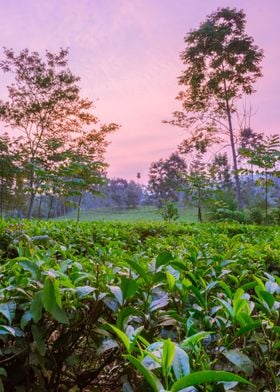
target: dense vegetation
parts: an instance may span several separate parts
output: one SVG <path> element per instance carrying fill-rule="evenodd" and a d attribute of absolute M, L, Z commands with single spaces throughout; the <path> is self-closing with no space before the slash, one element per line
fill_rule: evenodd
<path fill-rule="evenodd" d="M 279 308 L 280 294 L 280 227 L 261 227 L 222 223 L 214 225 L 144 223 L 140 224 L 92 223 L 22 221 L 2 222 L 0 227 L 1 277 L 0 323 L 0 371 L 3 390 L 76 391 L 80 390 L 103 391 L 245 391 L 276 391 L 279 383 L 280 358 L 279 354 L 280 340 Z M 245 379 L 251 383 L 244 386 Z"/>

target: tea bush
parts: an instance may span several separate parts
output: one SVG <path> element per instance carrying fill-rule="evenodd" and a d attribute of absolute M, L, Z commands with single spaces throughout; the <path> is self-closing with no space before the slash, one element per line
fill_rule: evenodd
<path fill-rule="evenodd" d="M 191 225 L 159 223 L 142 224 L 11 221 L 0 223 L 0 373 L 2 390 L 11 391 L 150 391 L 276 391 L 280 376 L 280 322 L 279 318 L 280 296 L 280 227 L 253 226 L 227 223 Z"/>

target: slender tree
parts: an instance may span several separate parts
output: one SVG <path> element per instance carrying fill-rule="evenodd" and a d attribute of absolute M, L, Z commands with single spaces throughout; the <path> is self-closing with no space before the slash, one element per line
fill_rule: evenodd
<path fill-rule="evenodd" d="M 252 94 L 255 81 L 262 75 L 260 65 L 264 53 L 254 44 L 253 39 L 245 33 L 245 26 L 246 22 L 244 12 L 229 8 L 222 8 L 209 15 L 199 28 L 190 32 L 185 38 L 186 48 L 181 54 L 182 59 L 185 69 L 179 78 L 179 84 L 187 88 L 180 92 L 177 98 L 182 101 L 184 112 L 174 112 L 174 120 L 170 123 L 191 129 L 192 133 L 187 142 L 187 146 L 203 152 L 213 143 L 228 140 L 231 148 L 233 165 L 233 170 L 236 188 L 236 196 L 239 208 L 242 208 L 242 203 L 240 181 L 238 173 L 238 165 L 236 144 L 237 140 L 233 122 L 233 115 L 237 109 L 237 104 L 244 94 Z"/>
<path fill-rule="evenodd" d="M 269 188 L 275 185 L 275 181 L 276 177 L 280 177 L 280 171 L 277 165 L 280 161 L 280 137 L 277 135 L 272 135 L 263 138 L 262 142 L 258 142 L 253 149 L 248 147 L 240 150 L 241 154 L 248 159 L 248 163 L 254 167 L 256 167 L 256 173 L 258 176 L 256 180 L 256 185 L 262 187 L 265 193 L 265 222 L 268 223 L 268 210 L 269 202 L 268 198 L 269 194 Z M 248 172 L 248 170 L 244 168 L 243 172 Z"/>

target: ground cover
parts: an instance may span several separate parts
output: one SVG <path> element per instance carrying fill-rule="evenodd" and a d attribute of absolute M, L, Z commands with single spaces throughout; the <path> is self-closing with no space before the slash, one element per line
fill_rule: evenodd
<path fill-rule="evenodd" d="M 217 224 L 111 223 L 91 222 L 78 224 L 74 222 L 12 221 L 0 223 L 0 370 L 2 390 L 57 391 L 200 391 L 278 391 L 280 373 L 280 323 L 279 318 L 280 284 L 280 228 L 242 225 L 223 223 Z"/>
<path fill-rule="evenodd" d="M 128 222 L 143 222 L 164 221 L 157 207 L 152 206 L 140 206 L 136 208 L 124 209 L 105 207 L 93 209 L 85 210 L 81 211 L 80 221 L 106 221 L 113 222 L 117 221 Z M 191 206 L 185 208 L 179 208 L 179 222 L 197 222 L 197 213 L 196 209 Z M 62 217 L 56 218 L 58 220 L 67 220 L 71 218 L 75 220 L 77 214 L 75 210 L 67 215 Z"/>

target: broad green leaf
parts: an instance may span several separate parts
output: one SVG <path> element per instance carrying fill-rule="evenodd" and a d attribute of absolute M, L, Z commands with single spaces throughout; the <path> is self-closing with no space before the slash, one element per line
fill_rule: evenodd
<path fill-rule="evenodd" d="M 183 377 L 175 382 L 171 388 L 171 392 L 178 392 L 184 388 L 203 384 L 207 383 L 220 382 L 230 382 L 234 381 L 247 384 L 252 384 L 245 379 L 239 376 L 229 372 L 223 371 L 218 371 L 207 370 L 195 372 Z"/>
<path fill-rule="evenodd" d="M 69 324 L 69 320 L 67 315 L 64 309 L 60 308 L 56 303 L 51 313 L 55 319 L 61 323 L 65 324 Z"/>
<path fill-rule="evenodd" d="M 164 341 L 163 348 L 162 352 L 161 363 L 163 374 L 168 375 L 170 371 L 173 361 L 175 353 L 175 344 L 169 339 Z"/>
<path fill-rule="evenodd" d="M 169 264 L 170 261 L 174 259 L 172 254 L 170 252 L 164 251 L 157 256 L 156 261 L 156 268 L 158 268 L 162 265 Z"/>
<path fill-rule="evenodd" d="M 130 355 L 125 355 L 125 358 L 129 360 L 138 370 L 140 373 L 146 380 L 152 388 L 153 388 L 154 392 L 164 391 L 164 389 L 159 379 L 150 371 L 136 358 Z"/>
<path fill-rule="evenodd" d="M 223 351 L 223 354 L 227 359 L 241 370 L 250 375 L 253 373 L 254 369 L 254 365 L 250 358 L 246 355 L 237 349 L 232 349 L 234 350 Z"/>
<path fill-rule="evenodd" d="M 272 309 L 273 305 L 274 305 L 275 299 L 273 295 L 269 292 L 267 291 L 261 290 L 258 292 L 262 299 L 266 302 L 270 309 Z"/>
<path fill-rule="evenodd" d="M 39 279 L 40 275 L 40 270 L 36 263 L 27 259 L 25 260 L 19 261 L 19 265 L 26 271 L 28 271 L 30 272 L 33 279 Z"/>
<path fill-rule="evenodd" d="M 110 329 L 117 335 L 124 345 L 128 353 L 130 353 L 130 341 L 126 334 L 118 328 L 110 324 L 106 324 L 109 328 Z"/>
<path fill-rule="evenodd" d="M 190 345 L 195 345 L 202 340 L 208 337 L 212 332 L 201 331 L 183 340 L 180 344 L 181 347 L 187 347 Z"/>
<path fill-rule="evenodd" d="M 139 263 L 133 260 L 127 260 L 127 262 L 131 267 L 133 270 L 137 272 L 139 276 L 145 280 L 147 282 L 149 278 L 149 274 L 145 271 Z"/>
<path fill-rule="evenodd" d="M 189 356 L 188 355 L 184 350 L 177 346 L 176 345 L 175 352 L 175 353 L 172 366 L 173 366 L 173 370 L 176 378 L 178 380 L 182 377 L 189 374 L 190 372 Z"/>
<path fill-rule="evenodd" d="M 43 305 L 47 311 L 52 312 L 53 308 L 54 309 L 56 302 L 55 290 L 54 287 L 53 282 L 51 279 L 47 278 L 45 281 L 44 286 L 42 292 L 42 301 Z"/>
<path fill-rule="evenodd" d="M 238 316 L 241 312 L 246 314 L 249 315 L 251 310 L 249 304 L 247 300 L 241 298 L 237 298 L 239 299 L 233 301 L 233 305 L 234 313 L 235 317 L 238 318 Z"/>
<path fill-rule="evenodd" d="M 136 294 L 138 287 L 138 285 L 136 281 L 135 280 L 124 277 L 122 277 L 121 280 L 121 288 L 123 299 L 124 301 L 132 297 Z"/>
<path fill-rule="evenodd" d="M 11 324 L 15 316 L 16 310 L 16 303 L 13 301 L 9 301 L 11 302 L 1 303 L 0 304 L 0 313 L 8 320 L 9 324 Z"/>
<path fill-rule="evenodd" d="M 33 337 L 37 347 L 38 351 L 41 356 L 45 356 L 46 352 L 46 347 L 43 336 L 41 331 L 36 325 L 32 325 L 31 329 Z"/>
<path fill-rule="evenodd" d="M 261 289 L 264 290 L 265 290 L 265 286 L 261 279 L 256 276 L 254 276 L 254 278 L 258 284 Z"/>
<path fill-rule="evenodd" d="M 233 320 L 234 316 L 234 312 L 233 308 L 230 303 L 229 303 L 226 301 L 220 298 L 216 298 L 217 301 L 221 303 L 228 314 Z"/>
<path fill-rule="evenodd" d="M 123 324 L 127 318 L 131 315 L 136 315 L 140 313 L 138 312 L 136 307 L 124 307 L 124 308 L 119 310 L 117 316 L 116 326 L 120 329 L 122 329 Z"/>
<path fill-rule="evenodd" d="M 218 283 L 223 290 L 224 288 L 224 291 L 226 294 L 228 298 L 232 298 L 232 291 L 230 287 L 223 281 L 220 281 L 219 279 Z"/>
<path fill-rule="evenodd" d="M 175 285 L 176 280 L 174 276 L 169 272 L 167 270 L 166 275 L 166 276 L 168 284 L 170 290 L 172 291 Z"/>
<path fill-rule="evenodd" d="M 258 321 L 258 322 L 249 323 L 249 324 L 241 328 L 237 331 L 236 336 L 241 336 L 247 333 L 260 327 L 262 323 L 260 322 L 262 321 Z"/>
<path fill-rule="evenodd" d="M 41 292 L 37 292 L 34 296 L 31 302 L 30 307 L 30 312 L 35 323 L 36 323 L 41 319 L 42 315 L 42 294 Z"/>
<path fill-rule="evenodd" d="M 31 312 L 27 310 L 22 316 L 21 318 L 20 325 L 21 328 L 24 329 L 28 323 L 32 320 L 32 316 Z"/>

